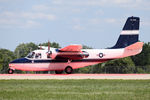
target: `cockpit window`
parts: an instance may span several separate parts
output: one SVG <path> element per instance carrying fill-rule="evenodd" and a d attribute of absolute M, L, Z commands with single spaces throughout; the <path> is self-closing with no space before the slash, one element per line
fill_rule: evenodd
<path fill-rule="evenodd" d="M 36 53 L 35 56 L 36 59 L 41 58 L 41 53 Z"/>
<path fill-rule="evenodd" d="M 28 54 L 27 57 L 28 58 L 34 58 L 35 54 L 35 52 L 32 52 Z"/>
<path fill-rule="evenodd" d="M 38 53 L 32 52 L 28 54 L 27 57 L 28 58 L 34 58 L 38 59 L 42 57 L 41 53 Z"/>

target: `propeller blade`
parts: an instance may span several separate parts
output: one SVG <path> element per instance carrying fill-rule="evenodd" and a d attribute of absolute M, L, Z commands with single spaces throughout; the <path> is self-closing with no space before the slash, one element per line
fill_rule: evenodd
<path fill-rule="evenodd" d="M 48 52 L 50 52 L 50 42 L 48 40 Z"/>
<path fill-rule="evenodd" d="M 42 50 L 42 47 L 40 43 L 40 50 Z"/>
<path fill-rule="evenodd" d="M 50 46 L 50 42 L 48 40 L 48 47 L 47 58 L 51 58 Z"/>

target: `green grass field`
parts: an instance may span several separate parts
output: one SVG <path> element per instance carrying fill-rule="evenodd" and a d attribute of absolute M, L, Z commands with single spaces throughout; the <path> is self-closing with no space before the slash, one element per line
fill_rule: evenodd
<path fill-rule="evenodd" d="M 88 79 L 90 80 L 0 80 L 0 100 L 150 100 L 150 80 L 92 80 Z"/>

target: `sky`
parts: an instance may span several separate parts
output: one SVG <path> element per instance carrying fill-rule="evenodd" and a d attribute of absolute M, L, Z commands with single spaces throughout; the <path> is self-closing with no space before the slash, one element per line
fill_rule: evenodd
<path fill-rule="evenodd" d="M 95 48 L 105 48 L 113 46 L 116 42 L 123 27 L 127 18 L 131 16 L 135 16 L 140 17 L 141 21 L 140 28 L 140 40 L 144 42 L 150 42 L 150 0 L 0 0 L 0 48 L 10 49 L 8 50 L 14 51 L 17 46 L 22 43 L 27 43 L 32 42 L 36 44 L 47 42 L 48 40 L 51 42 L 55 42 L 59 43 L 63 47 L 72 44 L 83 44 Z"/>

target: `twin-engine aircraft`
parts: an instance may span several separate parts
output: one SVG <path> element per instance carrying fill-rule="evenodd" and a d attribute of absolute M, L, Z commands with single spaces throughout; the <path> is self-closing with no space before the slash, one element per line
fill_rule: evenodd
<path fill-rule="evenodd" d="M 10 61 L 8 73 L 11 74 L 15 71 L 13 70 L 32 71 L 55 71 L 56 74 L 61 74 L 64 70 L 67 74 L 71 74 L 73 71 L 75 69 L 87 66 L 105 62 L 110 60 L 122 58 L 135 55 L 140 53 L 142 51 L 143 43 L 144 42 L 139 42 L 139 28 L 140 18 L 138 17 L 129 17 L 126 22 L 124 26 L 117 42 L 113 47 L 105 49 L 82 49 L 82 45 L 70 45 L 66 47 L 60 49 L 54 48 L 50 48 L 50 46 L 46 47 L 48 48 L 42 47 L 41 48 L 43 49 L 35 50 L 30 53 L 24 58 L 17 59 L 11 62 Z"/>

